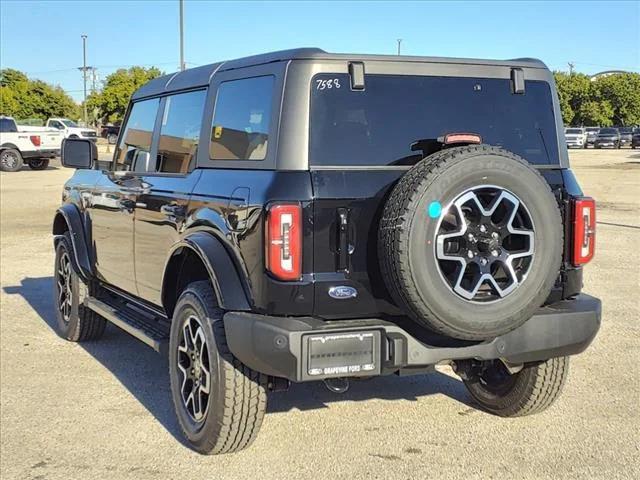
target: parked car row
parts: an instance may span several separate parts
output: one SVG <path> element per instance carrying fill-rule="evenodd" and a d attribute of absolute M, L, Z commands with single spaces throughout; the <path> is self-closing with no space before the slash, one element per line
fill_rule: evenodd
<path fill-rule="evenodd" d="M 596 127 L 566 127 L 565 134 L 566 143 L 568 148 L 588 148 L 590 145 L 597 149 L 609 147 L 612 148 L 621 148 L 625 146 L 630 146 L 635 149 L 640 146 L 640 127 L 608 127 L 604 128 Z"/>

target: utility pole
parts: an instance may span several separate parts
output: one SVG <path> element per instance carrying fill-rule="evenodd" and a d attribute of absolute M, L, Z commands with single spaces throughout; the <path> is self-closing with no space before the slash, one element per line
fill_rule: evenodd
<path fill-rule="evenodd" d="M 83 110 L 85 126 L 89 125 L 88 124 L 87 107 L 86 103 L 87 97 L 87 76 L 86 53 L 86 43 L 87 35 L 83 33 L 81 36 L 83 44 L 83 68 L 82 66 L 83 75 L 84 95 Z"/>
<path fill-rule="evenodd" d="M 399 56 L 401 53 L 401 47 L 402 39 L 397 39 L 397 55 Z"/>
<path fill-rule="evenodd" d="M 184 13 L 183 15 L 184 0 L 179 0 L 179 24 L 180 22 L 179 28 L 180 36 L 179 40 L 180 46 L 180 71 L 185 71 L 184 52 L 184 28 L 183 21 Z"/>
<path fill-rule="evenodd" d="M 574 62 L 568 62 L 569 70 L 569 75 L 572 75 L 574 70 L 575 65 Z"/>

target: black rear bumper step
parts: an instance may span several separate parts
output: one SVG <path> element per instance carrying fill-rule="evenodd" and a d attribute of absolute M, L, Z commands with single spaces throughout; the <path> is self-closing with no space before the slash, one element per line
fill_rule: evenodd
<path fill-rule="evenodd" d="M 160 353 L 165 353 L 168 345 L 168 331 L 160 323 L 153 319 L 147 318 L 139 312 L 132 309 L 127 308 L 126 304 L 118 305 L 114 305 L 93 297 L 89 297 L 84 300 L 86 306 L 103 317 L 107 320 L 141 341 Z"/>
<path fill-rule="evenodd" d="M 326 321 L 311 317 L 275 317 L 243 312 L 227 312 L 224 316 L 225 331 L 230 351 L 243 363 L 258 372 L 299 382 L 335 377 L 382 375 L 434 365 L 442 362 L 465 359 L 487 360 L 501 358 L 513 364 L 543 360 L 555 357 L 578 354 L 587 348 L 599 330 L 601 318 L 601 303 L 599 299 L 583 294 L 572 300 L 565 300 L 540 309 L 538 313 L 517 329 L 486 342 L 458 347 L 438 347 L 422 343 L 396 324 L 379 319 L 366 319 L 339 321 Z M 311 344 L 319 343 L 326 344 L 315 354 Z M 344 358 L 344 365 L 339 365 L 340 358 Z"/>

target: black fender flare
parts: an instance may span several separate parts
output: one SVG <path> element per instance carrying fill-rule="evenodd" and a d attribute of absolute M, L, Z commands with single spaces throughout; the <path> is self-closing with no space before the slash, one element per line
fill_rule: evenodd
<path fill-rule="evenodd" d="M 57 246 L 57 244 L 63 236 L 65 230 L 69 230 L 73 251 L 73 262 L 77 272 L 86 283 L 93 277 L 93 273 L 82 218 L 78 208 L 73 204 L 66 204 L 57 209 L 54 219 L 52 231 L 54 238 L 54 245 Z"/>
<path fill-rule="evenodd" d="M 188 235 L 172 246 L 165 264 L 162 282 L 161 299 L 166 299 L 167 277 L 167 272 L 172 259 L 184 249 L 190 249 L 199 257 L 206 269 L 217 297 L 221 309 L 232 311 L 250 311 L 251 307 L 244 287 L 235 265 L 228 251 L 217 237 L 207 232 L 199 231 Z"/>

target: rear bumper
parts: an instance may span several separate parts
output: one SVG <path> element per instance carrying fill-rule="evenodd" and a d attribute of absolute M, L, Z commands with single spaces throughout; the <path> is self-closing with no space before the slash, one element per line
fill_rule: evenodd
<path fill-rule="evenodd" d="M 258 372 L 299 382 L 318 380 L 331 377 L 383 375 L 431 366 L 441 362 L 466 359 L 487 360 L 501 358 L 512 363 L 520 363 L 578 354 L 586 349 L 599 330 L 601 318 L 601 303 L 599 299 L 581 293 L 573 300 L 565 300 L 543 308 L 522 326 L 490 341 L 458 347 L 440 347 L 425 344 L 394 323 L 378 319 L 362 319 L 342 321 L 326 321 L 311 317 L 274 317 L 244 312 L 229 312 L 223 315 L 228 346 L 233 354 L 246 365 Z M 318 373 L 316 368 L 311 367 L 310 337 L 323 343 L 331 337 L 360 333 L 370 337 L 367 348 L 371 348 L 374 368 L 351 365 L 348 360 L 362 351 L 323 351 L 322 356 L 345 358 L 345 369 L 335 368 Z"/>

